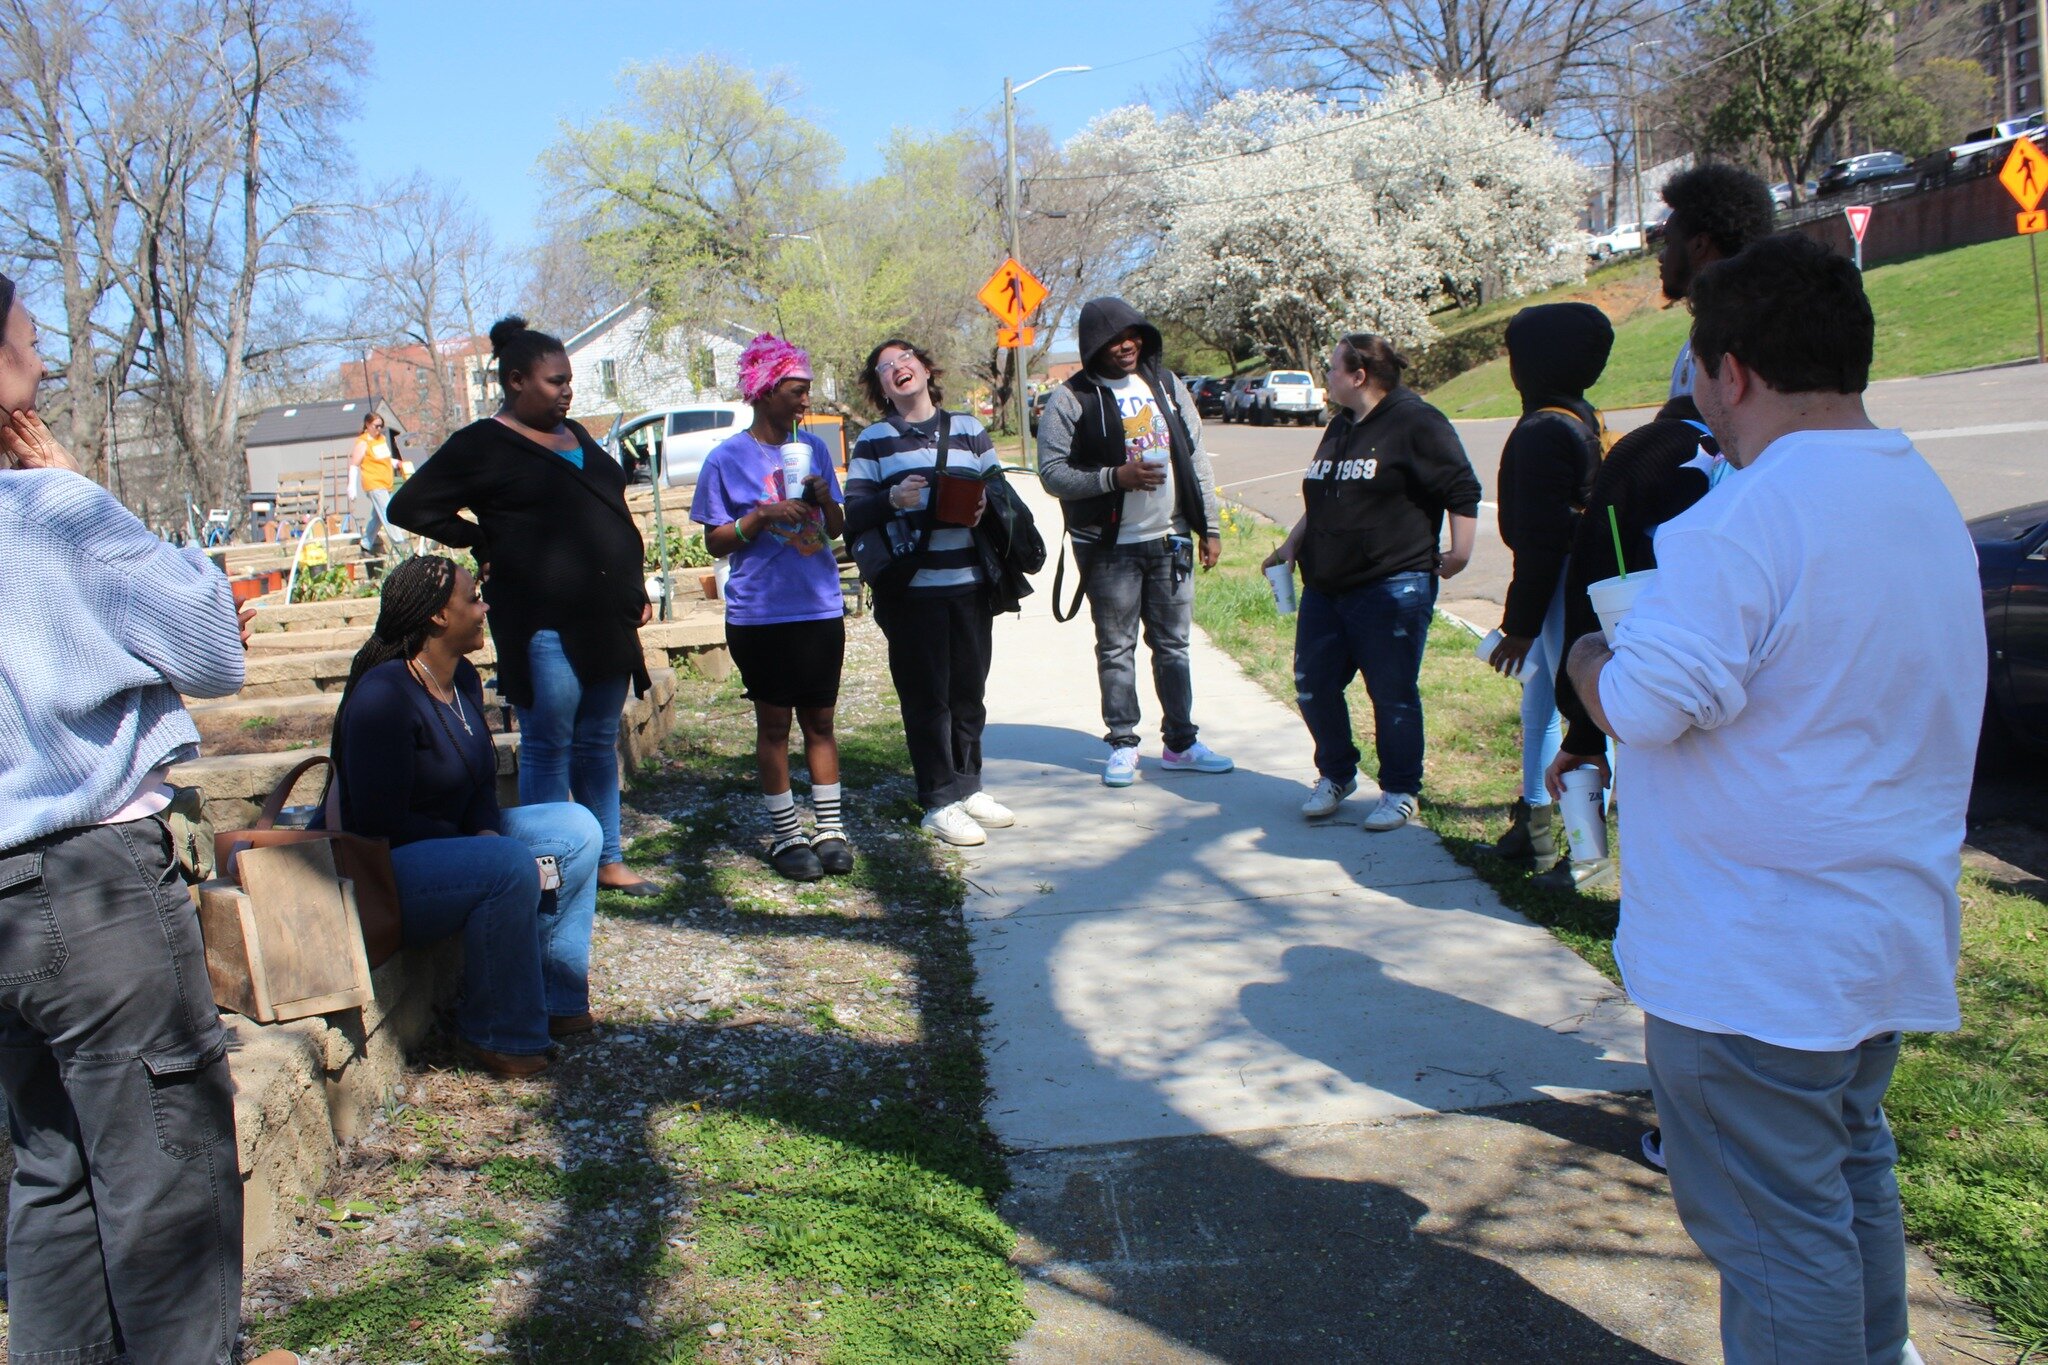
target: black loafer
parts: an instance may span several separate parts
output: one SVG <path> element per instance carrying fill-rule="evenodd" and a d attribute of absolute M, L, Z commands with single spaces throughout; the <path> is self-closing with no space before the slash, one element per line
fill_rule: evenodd
<path fill-rule="evenodd" d="M 787 845 L 770 852 L 770 861 L 775 870 L 786 879 L 801 882 L 816 881 L 823 877 L 826 871 L 818 856 L 808 844 L 799 842 Z"/>
<path fill-rule="evenodd" d="M 821 837 L 815 840 L 811 846 L 825 874 L 842 875 L 852 872 L 855 865 L 855 855 L 847 840 L 841 836 L 835 834 Z"/>

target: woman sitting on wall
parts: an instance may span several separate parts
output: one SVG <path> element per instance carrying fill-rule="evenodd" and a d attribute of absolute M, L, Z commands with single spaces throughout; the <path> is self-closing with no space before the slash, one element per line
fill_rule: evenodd
<path fill-rule="evenodd" d="M 460 932 L 464 939 L 464 992 L 456 1014 L 459 1047 L 472 1062 L 500 1076 L 530 1076 L 547 1068 L 551 1039 L 591 1031 L 587 976 L 603 830 L 587 808 L 571 801 L 499 808 L 495 749 L 484 715 L 480 675 L 465 656 L 483 646 L 487 608 L 473 575 L 444 556 L 417 556 L 398 565 L 384 578 L 380 614 L 372 635 L 355 657 L 337 714 L 333 747 L 343 830 L 390 841 L 405 943 L 426 944 Z"/>

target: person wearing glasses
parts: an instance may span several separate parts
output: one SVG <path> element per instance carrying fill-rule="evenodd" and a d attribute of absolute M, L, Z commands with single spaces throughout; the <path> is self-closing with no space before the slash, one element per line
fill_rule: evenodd
<path fill-rule="evenodd" d="M 397 475 L 411 477 L 412 465 L 397 454 L 395 439 L 387 437 L 383 417 L 374 411 L 366 415 L 351 452 L 349 468 L 348 506 L 352 512 L 359 499 L 367 496 L 371 508 L 364 521 L 360 545 L 366 555 L 377 552 L 387 535 L 393 549 L 402 550 L 407 540 L 404 532 L 389 521 L 389 507 Z"/>

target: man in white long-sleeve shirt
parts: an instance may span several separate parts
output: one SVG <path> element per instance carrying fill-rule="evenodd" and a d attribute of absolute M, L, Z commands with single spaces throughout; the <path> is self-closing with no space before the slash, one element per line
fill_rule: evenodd
<path fill-rule="evenodd" d="M 1721 1273 L 1723 1349 L 1730 1364 L 1910 1361 L 1896 1151 L 1881 1106 L 1904 1031 L 1956 1029 L 1960 848 L 1985 685 L 1986 651 L 1973 546 L 1952 498 L 1903 433 L 1874 427 L 1862 406 L 1875 328 L 1859 275 L 1848 261 L 1801 237 L 1782 235 L 1702 270 L 1692 289 L 1695 399 L 1726 454 L 1742 470 L 1657 533 L 1658 572 L 1608 647 L 1598 633 L 1579 640 L 1567 665 L 1596 722 L 1627 746 L 1630 781 L 1617 963 L 1646 1017 L 1646 1047 L 1675 1201 L 1687 1229 Z"/>

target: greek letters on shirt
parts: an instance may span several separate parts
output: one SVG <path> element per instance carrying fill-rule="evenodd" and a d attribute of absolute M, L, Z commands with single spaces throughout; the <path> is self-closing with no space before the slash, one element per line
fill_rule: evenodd
<path fill-rule="evenodd" d="M 1312 460 L 1305 477 L 1311 480 L 1367 481 L 1375 478 L 1380 464 L 1376 457 L 1333 460 L 1320 458 Z"/>

